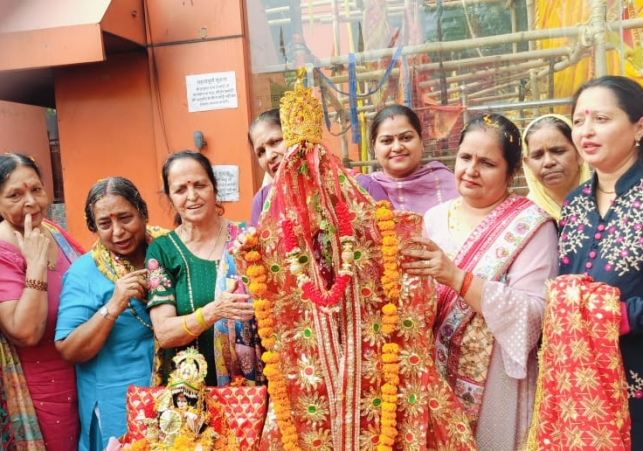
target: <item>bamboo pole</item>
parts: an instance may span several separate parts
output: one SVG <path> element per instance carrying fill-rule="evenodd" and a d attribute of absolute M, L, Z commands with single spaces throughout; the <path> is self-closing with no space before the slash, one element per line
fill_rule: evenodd
<path fill-rule="evenodd" d="M 419 53 L 436 52 L 449 52 L 487 46 L 535 40 L 562 38 L 571 38 L 579 36 L 579 26 L 571 26 L 573 27 L 554 28 L 543 30 L 535 30 L 478 38 L 473 40 L 469 39 L 452 41 L 426 43 L 418 45 L 404 47 L 401 52 L 402 55 L 414 55 Z M 386 48 L 355 53 L 356 60 L 361 64 L 393 56 L 398 48 Z M 330 67 L 334 65 L 348 64 L 348 55 L 341 55 L 328 58 L 322 58 L 317 61 L 317 67 Z M 622 26 L 624 30 L 635 28 L 643 28 L 643 18 L 622 20 Z M 262 72 L 282 72 L 290 70 L 285 64 L 279 64 L 266 67 Z M 606 24 L 609 30 L 618 29 L 620 24 L 617 20 Z"/>

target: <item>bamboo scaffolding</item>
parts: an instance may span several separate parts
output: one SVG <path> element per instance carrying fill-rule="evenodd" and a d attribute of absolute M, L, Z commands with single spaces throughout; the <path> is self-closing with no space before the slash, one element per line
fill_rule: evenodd
<path fill-rule="evenodd" d="M 508 44 L 516 42 L 527 42 L 547 39 L 566 38 L 578 38 L 582 31 L 582 27 L 574 26 L 572 27 L 554 28 L 542 30 L 533 30 L 507 34 L 491 36 L 473 39 L 426 43 L 418 45 L 404 47 L 401 52 L 402 55 L 413 55 L 421 53 L 442 52 L 450 52 L 497 45 Z M 398 48 L 386 48 L 355 53 L 355 60 L 360 64 L 392 57 Z M 606 26 L 609 31 L 621 28 L 625 30 L 636 28 L 643 28 L 643 18 L 637 18 L 620 21 L 606 22 Z M 329 67 L 348 63 L 349 55 L 340 55 L 316 60 L 316 67 Z M 285 72 L 293 69 L 285 64 L 267 66 L 262 72 Z"/>

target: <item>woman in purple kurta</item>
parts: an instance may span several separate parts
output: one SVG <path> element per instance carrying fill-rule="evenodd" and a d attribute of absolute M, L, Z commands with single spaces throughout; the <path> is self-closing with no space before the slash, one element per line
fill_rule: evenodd
<path fill-rule="evenodd" d="M 413 110 L 401 105 L 391 105 L 381 110 L 374 118 L 371 127 L 371 141 L 375 156 L 383 170 L 369 175 L 384 189 L 395 210 L 413 211 L 422 215 L 430 208 L 458 196 L 453 173 L 442 163 L 434 161 L 422 166 L 421 161 L 424 149 L 422 139 L 422 130 L 420 120 Z"/>

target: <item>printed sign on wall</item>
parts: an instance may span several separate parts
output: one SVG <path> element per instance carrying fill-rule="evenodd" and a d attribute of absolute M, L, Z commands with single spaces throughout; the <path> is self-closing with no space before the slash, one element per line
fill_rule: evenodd
<path fill-rule="evenodd" d="M 238 107 L 238 100 L 236 86 L 236 76 L 234 71 L 213 73 L 186 76 L 186 80 L 188 107 L 189 112 L 207 111 L 221 109 L 229 109 Z"/>

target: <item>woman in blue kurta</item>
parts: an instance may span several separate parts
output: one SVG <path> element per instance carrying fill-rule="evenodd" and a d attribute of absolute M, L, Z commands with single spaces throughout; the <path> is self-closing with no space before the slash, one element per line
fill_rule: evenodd
<path fill-rule="evenodd" d="M 129 384 L 150 385 L 154 362 L 154 340 L 151 321 L 144 304 L 147 287 L 144 259 L 147 244 L 155 237 L 164 233 L 160 228 L 145 227 L 148 220 L 147 207 L 135 186 L 127 179 L 115 177 L 98 181 L 90 190 L 84 207 L 88 229 L 97 234 L 98 238 L 91 251 L 74 262 L 64 277 L 55 338 L 57 348 L 66 360 L 76 364 L 76 370 L 81 428 L 79 451 L 104 450 L 110 437 L 118 437 L 126 433 L 126 393 Z"/>
<path fill-rule="evenodd" d="M 619 288 L 621 305 L 620 347 L 627 380 L 632 429 L 632 450 L 643 450 L 643 325 L 643 162 L 641 152 L 643 133 L 643 88 L 634 81 L 619 76 L 605 76 L 584 84 L 575 95 L 573 106 L 573 140 L 585 161 L 595 168 L 594 177 L 571 193 L 563 205 L 560 223 L 559 257 L 561 274 L 586 274 L 598 281 Z"/>

